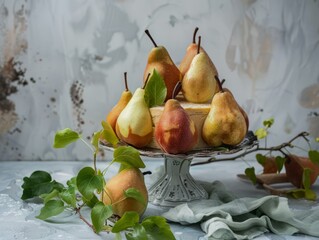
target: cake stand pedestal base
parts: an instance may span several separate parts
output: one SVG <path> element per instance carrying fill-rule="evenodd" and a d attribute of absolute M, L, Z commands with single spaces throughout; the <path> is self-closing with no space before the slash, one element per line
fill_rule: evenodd
<path fill-rule="evenodd" d="M 164 158 L 165 162 L 164 169 L 164 175 L 155 182 L 148 190 L 149 194 L 149 202 L 155 205 L 159 205 L 165 207 L 171 207 L 187 202 L 199 199 L 208 199 L 208 194 L 204 188 L 198 183 L 194 179 L 191 175 L 189 171 L 191 162 L 193 158 L 192 157 L 182 156 L 166 155 Z"/>

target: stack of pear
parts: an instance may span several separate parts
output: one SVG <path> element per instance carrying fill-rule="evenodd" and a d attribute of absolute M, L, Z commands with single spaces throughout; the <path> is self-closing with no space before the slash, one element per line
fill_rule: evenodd
<path fill-rule="evenodd" d="M 214 95 L 211 104 L 211 108 L 204 122 L 202 129 L 202 136 L 204 141 L 210 146 L 214 147 L 218 147 L 224 145 L 235 146 L 242 142 L 246 134 L 247 130 L 247 125 L 244 116 L 240 110 L 238 105 L 232 94 L 228 91 L 224 91 L 222 87 L 218 78 L 216 78 L 219 85 L 220 91 Z"/>
<path fill-rule="evenodd" d="M 182 92 L 186 100 L 190 102 L 197 103 L 204 103 L 210 101 L 214 95 L 216 91 L 216 82 L 214 77 L 218 74 L 216 69 L 214 65 L 208 55 L 205 51 L 201 51 L 200 43 L 201 41 L 201 37 L 199 37 L 199 41 L 197 47 L 197 54 L 193 58 L 189 67 L 184 76 L 182 80 Z"/>
<path fill-rule="evenodd" d="M 125 212 L 130 211 L 134 211 L 141 215 L 143 214 L 147 206 L 148 200 L 148 194 L 146 186 L 144 180 L 144 176 L 141 171 L 137 168 L 128 168 L 121 171 L 116 175 L 109 180 L 106 184 L 103 193 L 103 201 L 105 205 L 112 205 L 113 213 L 121 217 Z M 144 199 L 144 204 L 132 198 L 126 198 L 123 193 L 130 188 L 134 188 L 140 192 Z"/>
<path fill-rule="evenodd" d="M 132 92 L 129 90 L 127 82 L 127 74 L 125 71 L 124 75 L 125 89 L 122 93 L 120 98 L 116 105 L 114 106 L 108 114 L 106 119 L 109 124 L 110 124 L 114 131 L 116 131 L 116 123 L 119 115 L 126 106 L 132 97 Z"/>
<path fill-rule="evenodd" d="M 169 99 L 165 104 L 164 109 L 162 113 L 158 122 L 155 127 L 155 138 L 158 144 L 163 151 L 170 154 L 176 154 L 185 153 L 193 149 L 193 147 L 197 144 L 198 140 L 198 132 L 195 125 L 193 121 L 188 115 L 184 109 L 176 99 Z"/>
<path fill-rule="evenodd" d="M 167 93 L 165 101 L 169 99 L 174 98 L 173 93 L 174 89 L 178 82 L 182 80 L 181 74 L 179 70 L 171 58 L 168 52 L 164 46 L 158 46 L 150 34 L 148 30 L 145 30 L 145 32 L 149 37 L 154 45 L 148 56 L 147 64 L 144 73 L 144 81 L 146 81 L 148 74 L 152 74 L 154 69 L 158 72 L 163 79 L 165 83 L 167 89 Z"/>
<path fill-rule="evenodd" d="M 130 101 L 122 111 L 119 116 L 116 123 L 116 133 L 119 138 L 126 143 L 138 148 L 144 147 L 150 143 L 152 139 L 153 133 L 152 119 L 149 108 L 145 100 L 145 84 L 143 88 L 137 88 L 134 93 Z"/>

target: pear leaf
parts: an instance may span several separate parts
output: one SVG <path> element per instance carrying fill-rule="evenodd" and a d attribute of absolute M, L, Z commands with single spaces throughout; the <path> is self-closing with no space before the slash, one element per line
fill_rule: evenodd
<path fill-rule="evenodd" d="M 310 189 L 305 189 L 305 197 L 307 200 L 316 201 L 317 197 L 317 196 L 316 192 Z"/>
<path fill-rule="evenodd" d="M 144 205 L 146 204 L 145 198 L 143 196 L 139 190 L 135 188 L 128 188 L 128 189 L 124 191 L 124 195 L 129 198 L 132 198 L 136 200 Z"/>
<path fill-rule="evenodd" d="M 94 131 L 93 136 L 91 142 L 91 143 L 95 150 L 95 153 L 98 152 L 99 148 L 99 140 L 101 135 L 102 129 L 101 131 L 95 132 Z"/>
<path fill-rule="evenodd" d="M 115 223 L 112 229 L 113 234 L 114 233 L 117 233 L 121 231 L 125 230 L 128 228 L 132 227 L 137 223 L 139 222 L 139 216 L 137 212 L 133 211 L 126 211 L 123 216 Z"/>
<path fill-rule="evenodd" d="M 24 200 L 32 198 L 41 196 L 43 194 L 48 194 L 55 189 L 59 191 L 63 189 L 64 187 L 61 183 L 57 182 L 54 179 L 52 182 L 52 178 L 51 176 L 48 172 L 42 171 L 35 171 L 29 176 L 31 177 L 24 177 L 23 179 L 24 183 L 22 184 L 23 192 L 21 199 Z"/>
<path fill-rule="evenodd" d="M 76 196 L 75 187 L 70 187 L 68 188 L 63 190 L 59 195 L 62 200 L 66 203 L 74 208 L 76 208 Z"/>
<path fill-rule="evenodd" d="M 259 153 L 257 154 L 256 155 L 256 159 L 258 163 L 262 166 L 264 166 L 266 162 L 266 156 L 263 155 Z"/>
<path fill-rule="evenodd" d="M 156 106 L 162 105 L 164 103 L 167 93 L 167 89 L 164 81 L 160 74 L 154 69 L 152 74 L 146 84 L 145 89 L 145 101 L 147 104 L 149 108 Z"/>
<path fill-rule="evenodd" d="M 245 171 L 245 175 L 251 180 L 253 184 L 256 184 L 257 180 L 255 173 L 255 168 L 253 167 L 249 167 L 251 168 L 246 168 Z"/>
<path fill-rule="evenodd" d="M 308 168 L 304 168 L 303 171 L 302 181 L 304 189 L 310 189 L 311 185 L 311 181 L 310 177 L 311 173 L 312 170 Z"/>
<path fill-rule="evenodd" d="M 128 233 L 125 234 L 127 240 L 147 240 L 151 238 L 148 238 L 145 228 L 140 224 L 136 224 L 132 227 L 132 231 Z M 154 239 L 156 238 L 152 238 L 150 239 Z M 163 239 L 165 239 L 164 237 Z"/>
<path fill-rule="evenodd" d="M 114 147 L 118 144 L 119 140 L 113 129 L 110 124 L 106 121 L 103 121 L 101 122 L 103 129 L 101 133 L 101 137 L 107 141 L 107 142 L 111 143 Z"/>
<path fill-rule="evenodd" d="M 150 239 L 159 240 L 163 239 L 168 240 L 174 240 L 175 238 L 170 228 L 170 225 L 167 223 L 165 218 L 160 216 L 149 216 L 151 217 L 147 217 L 142 221 L 141 225 L 143 226 L 146 231 L 149 240 Z"/>
<path fill-rule="evenodd" d="M 90 167 L 83 167 L 79 172 L 76 179 L 77 187 L 79 191 L 87 201 L 93 198 L 96 190 L 98 191 L 102 191 L 103 189 L 104 181 L 102 176 L 100 175 L 96 175 L 96 174 L 94 169 Z"/>
<path fill-rule="evenodd" d="M 274 118 L 270 118 L 268 119 L 263 121 L 263 123 L 264 127 L 269 128 L 273 125 L 274 121 Z"/>
<path fill-rule="evenodd" d="M 42 207 L 39 215 L 35 217 L 37 217 L 39 219 L 44 220 L 53 216 L 55 216 L 63 212 L 64 210 L 64 204 L 62 200 L 51 200 L 46 203 L 45 203 L 44 207 Z"/>
<path fill-rule="evenodd" d="M 111 205 L 105 205 L 101 202 L 97 202 L 99 203 L 96 203 L 91 212 L 91 217 L 92 223 L 96 232 L 97 233 L 98 233 L 104 229 L 106 219 L 112 216 L 113 213 Z"/>
<path fill-rule="evenodd" d="M 114 154 L 113 155 L 114 157 L 113 162 L 117 162 L 123 165 L 122 166 L 127 167 L 141 168 L 145 168 L 145 165 L 140 156 L 140 154 L 138 150 L 130 146 L 120 146 L 114 150 Z"/>
<path fill-rule="evenodd" d="M 310 150 L 308 153 L 309 159 L 314 163 L 318 165 L 319 165 L 319 152 L 315 150 Z"/>
<path fill-rule="evenodd" d="M 74 131 L 69 128 L 67 128 L 56 132 L 55 136 L 54 141 L 53 147 L 56 148 L 63 148 L 71 143 L 75 142 L 76 140 L 80 139 L 80 134 Z"/>
<path fill-rule="evenodd" d="M 317 142 L 319 142 L 319 137 L 318 137 L 314 140 Z"/>
<path fill-rule="evenodd" d="M 266 137 L 267 137 L 268 133 L 266 129 L 262 128 L 260 128 L 256 130 L 255 133 L 255 134 L 258 139 L 262 139 Z"/>
<path fill-rule="evenodd" d="M 286 160 L 286 158 L 280 156 L 276 156 L 275 159 L 275 161 L 278 172 L 282 172 L 281 171 L 283 168 L 284 164 Z"/>

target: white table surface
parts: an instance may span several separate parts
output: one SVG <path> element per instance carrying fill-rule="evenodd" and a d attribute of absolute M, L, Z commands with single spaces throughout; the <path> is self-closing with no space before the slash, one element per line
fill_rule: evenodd
<path fill-rule="evenodd" d="M 39 239 L 46 240 L 61 239 L 65 240 L 70 239 L 113 239 L 115 235 L 104 233 L 97 235 L 75 215 L 62 215 L 49 221 L 43 221 L 35 218 L 43 204 L 29 203 L 24 202 L 20 199 L 22 192 L 21 186 L 23 177 L 28 176 L 35 170 L 41 170 L 48 171 L 55 180 L 65 183 L 70 178 L 76 175 L 81 168 L 85 166 L 93 166 L 92 162 L 76 161 L 72 162 L 58 161 L 0 161 L 0 240 L 27 239 Z M 269 194 L 265 190 L 257 188 L 249 183 L 238 179 L 237 174 L 243 173 L 245 168 L 250 164 L 258 169 L 258 164 L 254 161 L 245 162 L 239 159 L 234 161 L 230 161 L 216 162 L 204 165 L 195 166 L 191 167 L 191 174 L 197 180 L 212 182 L 216 180 L 222 181 L 229 190 L 231 190 L 240 197 L 248 196 L 261 197 Z M 184 240 L 204 239 L 204 234 L 198 225 L 184 226 L 177 224 L 171 224 L 171 228 L 177 239 Z M 154 159 L 148 158 L 144 158 L 146 166 L 145 170 L 150 170 L 154 174 L 145 176 L 146 184 L 149 186 L 154 179 L 157 170 L 163 165 L 164 161 L 159 158 Z M 289 199 L 290 208 L 301 209 L 309 209 L 319 206 L 319 200 L 314 202 L 303 200 L 295 200 Z M 268 233 L 255 239 L 267 239 L 278 240 L 285 239 L 319 239 L 313 237 L 301 235 L 291 236 L 279 236 Z M 160 215 L 164 210 L 149 203 L 145 215 Z M 116 172 L 118 165 L 112 165 L 108 172 L 107 176 L 111 176 Z M 106 161 L 98 161 L 98 167 L 104 169 L 107 164 Z M 319 183 L 318 179 L 313 188 L 319 196 Z"/>

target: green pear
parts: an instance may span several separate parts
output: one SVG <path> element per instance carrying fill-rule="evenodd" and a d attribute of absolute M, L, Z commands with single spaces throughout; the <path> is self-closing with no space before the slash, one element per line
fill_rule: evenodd
<path fill-rule="evenodd" d="M 132 92 L 129 90 L 127 82 L 127 74 L 125 71 L 124 76 L 125 86 L 125 90 L 123 91 L 119 100 L 117 103 L 111 110 L 108 114 L 106 118 L 107 122 L 110 124 L 114 131 L 115 133 L 116 129 L 116 125 L 117 119 L 119 115 L 126 106 L 132 97 Z"/>
<path fill-rule="evenodd" d="M 145 92 L 144 88 L 137 88 L 134 93 L 130 101 L 122 111 L 119 116 L 116 123 L 116 133 L 119 138 L 123 141 L 135 147 L 140 148 L 144 147 L 150 143 L 152 139 L 153 134 L 152 119 L 149 108 L 145 101 Z"/>
<path fill-rule="evenodd" d="M 169 99 L 165 104 L 164 109 L 161 115 L 159 120 L 155 126 L 155 138 L 158 144 L 163 151 L 172 154 L 176 154 L 185 153 L 193 149 L 193 147 L 197 144 L 198 140 L 198 133 L 195 124 L 177 100 L 173 99 Z"/>
<path fill-rule="evenodd" d="M 219 81 L 218 82 L 220 85 L 220 92 L 216 93 L 213 98 L 211 104 L 211 108 L 204 122 L 202 129 L 202 136 L 204 141 L 210 146 L 214 147 L 218 147 L 222 145 L 227 145 L 234 146 L 242 142 L 247 132 L 247 128 L 246 121 L 242 113 L 239 108 L 237 103 L 232 94 L 228 91 L 224 91 Z"/>
<path fill-rule="evenodd" d="M 128 168 L 121 171 L 116 175 L 109 180 L 106 184 L 103 193 L 103 203 L 106 205 L 112 205 L 113 213 L 119 216 L 123 216 L 125 212 L 130 211 L 134 211 L 141 215 L 143 214 L 147 206 L 148 200 L 148 194 L 146 186 L 144 180 L 144 176 L 141 171 L 137 168 Z M 125 197 L 124 192 L 130 188 L 133 188 L 139 191 L 143 197 L 144 203 L 140 202 L 136 199 L 130 198 Z"/>
<path fill-rule="evenodd" d="M 218 73 L 214 65 L 209 57 L 206 52 L 200 50 L 200 36 L 199 38 L 198 49 L 197 53 L 192 60 L 190 66 L 188 70 L 185 74 L 182 80 L 182 91 L 184 96 L 187 101 L 195 103 L 202 103 L 210 101 L 214 95 L 216 91 L 216 82 L 215 77 Z"/>
<path fill-rule="evenodd" d="M 181 74 L 179 70 L 171 58 L 167 50 L 164 46 L 158 46 L 150 34 L 148 30 L 145 30 L 145 32 L 150 38 L 154 45 L 148 56 L 147 64 L 145 68 L 144 75 L 144 83 L 148 75 L 153 73 L 154 68 L 158 72 L 163 79 L 165 83 L 167 89 L 167 93 L 165 101 L 169 99 L 176 97 L 173 96 L 175 85 L 182 79 Z"/>

